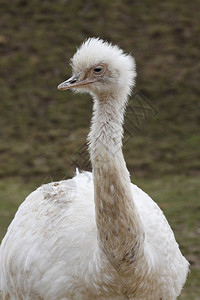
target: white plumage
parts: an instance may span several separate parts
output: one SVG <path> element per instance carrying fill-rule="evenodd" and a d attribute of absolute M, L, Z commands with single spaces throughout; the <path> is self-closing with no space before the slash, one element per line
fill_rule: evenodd
<path fill-rule="evenodd" d="M 162 212 L 154 201 L 138 187 L 130 183 L 129 175 L 123 157 L 121 147 L 123 116 L 127 100 L 136 75 L 134 60 L 130 55 L 125 55 L 122 50 L 99 39 L 92 38 L 86 41 L 77 51 L 72 60 L 73 75 L 70 79 L 59 85 L 59 89 L 66 89 L 71 88 L 78 92 L 90 92 L 94 100 L 94 109 L 91 130 L 88 138 L 93 174 L 89 172 L 78 173 L 73 179 L 48 184 L 42 186 L 29 195 L 19 208 L 2 242 L 0 250 L 0 283 L 3 299 L 20 300 L 115 300 L 175 300 L 180 293 L 188 272 L 188 263 L 182 255 L 176 242 L 172 231 Z"/>

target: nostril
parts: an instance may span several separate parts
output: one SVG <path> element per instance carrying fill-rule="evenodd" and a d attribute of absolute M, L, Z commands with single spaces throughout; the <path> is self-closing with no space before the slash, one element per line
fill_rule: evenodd
<path fill-rule="evenodd" d="M 76 79 L 72 80 L 69 82 L 72 84 L 76 82 Z"/>

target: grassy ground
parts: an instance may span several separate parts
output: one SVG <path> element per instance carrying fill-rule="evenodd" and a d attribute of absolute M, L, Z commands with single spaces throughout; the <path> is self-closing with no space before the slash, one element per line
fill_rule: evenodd
<path fill-rule="evenodd" d="M 69 76 L 71 72 L 68 63 L 77 46 L 87 37 L 98 36 L 118 44 L 128 52 L 132 52 L 136 59 L 138 76 L 136 90 L 146 97 L 158 114 L 149 116 L 146 120 L 142 119 L 138 130 L 131 129 L 131 137 L 123 148 L 129 169 L 140 186 L 157 200 L 169 219 L 184 253 L 190 261 L 192 271 L 182 295 L 180 299 L 195 300 L 199 298 L 198 283 L 200 279 L 199 263 L 199 243 L 198 236 L 200 223 L 198 219 L 199 209 L 198 199 L 200 166 L 199 137 L 198 122 L 199 118 L 200 74 L 199 69 L 200 51 L 200 13 L 198 0 L 188 1 L 158 1 L 101 0 L 87 1 L 77 0 L 73 1 L 61 0 L 56 1 L 22 0 L 13 0 L 11 5 L 7 0 L 2 0 L 0 11 L 0 179 L 0 237 L 2 237 L 19 204 L 28 193 L 37 186 L 48 181 L 67 178 L 73 175 L 72 160 L 77 157 L 77 152 L 83 144 L 87 135 L 91 116 L 92 102 L 88 96 L 57 91 L 57 85 Z M 79 168 L 82 162 L 78 161 Z"/>
<path fill-rule="evenodd" d="M 138 1 L 134 4 L 127 0 L 107 1 L 68 1 L 62 0 L 56 1 L 38 1 L 14 0 L 11 5 L 5 0 L 1 1 L 0 34 L 0 110 L 1 114 L 0 123 L 0 157 L 1 163 L 0 176 L 30 176 L 55 172 L 64 172 L 69 169 L 70 164 L 68 159 L 80 145 L 87 133 L 92 103 L 87 96 L 74 96 L 69 92 L 61 92 L 57 90 L 57 85 L 70 75 L 71 71 L 68 63 L 77 46 L 88 36 L 98 36 L 117 43 L 127 51 L 131 51 L 136 57 L 138 76 L 136 89 L 142 92 L 158 110 L 157 117 L 150 119 L 140 135 L 136 135 L 129 145 L 128 152 L 134 147 L 134 154 L 127 156 L 129 167 L 142 176 L 150 174 L 178 174 L 182 173 L 193 174 L 199 173 L 200 165 L 198 146 L 199 140 L 199 132 L 197 126 L 200 90 L 199 79 L 200 42 L 199 38 L 200 32 L 200 12 L 198 8 L 199 1 Z"/>

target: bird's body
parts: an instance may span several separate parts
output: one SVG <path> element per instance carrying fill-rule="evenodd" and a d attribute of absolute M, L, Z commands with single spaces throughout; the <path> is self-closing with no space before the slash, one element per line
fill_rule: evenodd
<path fill-rule="evenodd" d="M 94 98 L 94 111 L 91 131 L 89 136 L 91 161 L 93 168 L 93 173 L 83 172 L 76 175 L 73 179 L 44 185 L 29 195 L 25 201 L 20 207 L 3 240 L 0 250 L 0 280 L 3 299 L 20 300 L 125 300 L 175 300 L 180 293 L 188 272 L 188 263 L 182 255 L 176 242 L 172 231 L 162 212 L 154 201 L 141 190 L 130 182 L 129 175 L 122 155 L 121 146 L 123 116 L 127 95 L 133 82 L 134 74 L 134 66 L 130 56 L 125 56 L 121 50 L 97 39 L 89 39 L 79 50 L 72 60 L 75 75 L 59 87 L 89 89 Z M 90 51 L 91 56 L 85 55 Z M 107 57 L 109 53 L 113 56 Z"/>
<path fill-rule="evenodd" d="M 43 299 L 47 300 L 76 299 L 88 300 L 97 299 L 101 300 L 106 299 L 125 299 L 126 291 L 116 271 L 110 265 L 105 256 L 101 259 L 102 253 L 99 253 L 95 216 L 93 179 L 91 173 L 87 172 L 78 175 L 70 180 L 52 183 L 42 186 L 27 197 L 26 201 L 21 205 L 14 220 L 9 228 L 7 239 L 2 243 L 2 250 L 6 264 L 3 271 L 8 278 L 13 273 L 17 272 L 17 276 L 13 276 L 11 283 L 3 282 L 8 291 L 12 291 L 11 299 Z M 146 257 L 141 259 L 141 263 L 137 264 L 132 286 L 134 291 L 136 286 L 141 285 L 142 292 L 136 293 L 134 300 L 176 299 L 172 296 L 179 293 L 186 276 L 182 271 L 182 265 L 187 263 L 181 255 L 173 234 L 164 216 L 159 208 L 151 198 L 135 185 L 131 184 L 132 195 L 145 229 L 147 244 Z M 10 249 L 8 257 L 4 251 L 4 246 L 6 251 Z M 135 259 L 130 256 L 130 263 Z M 23 297 L 26 293 L 27 298 Z"/>

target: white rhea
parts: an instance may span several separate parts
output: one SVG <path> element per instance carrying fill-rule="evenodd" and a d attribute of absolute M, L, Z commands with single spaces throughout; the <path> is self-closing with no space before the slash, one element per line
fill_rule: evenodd
<path fill-rule="evenodd" d="M 0 250 L 0 283 L 3 299 L 20 300 L 108 300 L 175 300 L 179 295 L 187 277 L 189 263 L 182 255 L 173 233 L 165 217 L 155 202 L 145 193 L 130 182 L 130 176 L 122 153 L 123 117 L 128 98 L 136 76 L 134 59 L 115 46 L 96 38 L 91 38 L 81 45 L 72 59 L 73 76 L 58 86 L 61 90 L 72 89 L 78 92 L 89 92 L 92 96 L 94 101 L 93 114 L 90 133 L 88 137 L 90 154 L 92 166 L 92 173 L 88 172 L 79 173 L 72 179 L 43 185 L 28 196 L 24 202 L 19 208 L 2 242 Z"/>

